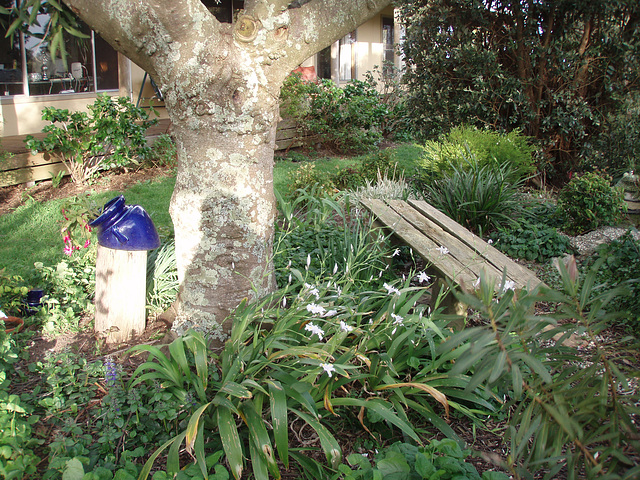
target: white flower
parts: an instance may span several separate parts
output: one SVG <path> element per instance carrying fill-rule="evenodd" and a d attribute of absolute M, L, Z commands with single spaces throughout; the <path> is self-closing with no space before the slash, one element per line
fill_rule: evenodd
<path fill-rule="evenodd" d="M 508 290 L 514 290 L 515 286 L 515 282 L 510 280 L 506 280 L 504 285 L 503 288 L 503 293 L 507 291 Z"/>
<path fill-rule="evenodd" d="M 337 263 L 336 262 L 334 266 L 333 273 L 335 275 L 337 273 L 338 267 Z"/>
<path fill-rule="evenodd" d="M 472 285 L 474 288 L 478 288 L 481 282 L 481 280 L 479 276 L 477 279 Z"/>
<path fill-rule="evenodd" d="M 332 373 L 335 372 L 335 367 L 331 364 L 321 363 L 320 366 L 326 373 L 330 378 L 332 377 Z"/>
<path fill-rule="evenodd" d="M 319 305 L 313 304 L 315 303 L 311 303 L 306 306 L 306 310 L 315 315 L 322 315 L 326 313 L 326 309 L 323 307 Z"/>
<path fill-rule="evenodd" d="M 342 320 L 340 322 L 340 326 L 341 330 L 347 332 L 351 332 L 354 328 L 351 326 L 347 324 Z"/>
<path fill-rule="evenodd" d="M 315 334 L 319 337 L 319 340 L 322 340 L 324 336 L 324 331 L 319 327 L 312 322 L 309 322 L 309 323 L 305 325 L 305 330 L 309 331 L 312 335 Z"/>
<path fill-rule="evenodd" d="M 306 283 L 305 282 L 304 286 L 309 292 L 310 295 L 313 295 L 317 298 L 315 299 L 319 299 L 319 290 L 314 286 L 310 284 Z"/>
<path fill-rule="evenodd" d="M 287 304 L 287 300 L 286 297 L 283 297 L 282 302 L 282 307 L 285 308 Z"/>
<path fill-rule="evenodd" d="M 287 268 L 290 268 L 292 264 L 291 260 L 289 260 L 287 266 Z"/>
<path fill-rule="evenodd" d="M 392 313 L 391 312 L 391 316 L 394 320 L 394 324 L 397 325 L 402 325 L 403 323 L 403 317 L 399 315 Z"/>
<path fill-rule="evenodd" d="M 395 249 L 395 250 L 392 255 L 392 257 L 394 257 L 398 255 L 400 255 L 401 251 L 400 253 L 400 249 Z"/>
<path fill-rule="evenodd" d="M 383 287 L 387 290 L 388 294 L 400 294 L 400 291 L 394 287 L 389 285 L 386 282 L 385 284 L 384 282 Z"/>
<path fill-rule="evenodd" d="M 420 272 L 417 278 L 417 279 L 420 283 L 427 282 L 427 283 L 430 282 L 431 278 L 424 272 Z"/>
<path fill-rule="evenodd" d="M 336 315 L 338 313 L 337 310 L 333 309 L 331 310 L 325 312 L 327 313 L 322 314 L 322 317 L 326 318 L 327 317 L 332 317 Z"/>
<path fill-rule="evenodd" d="M 308 254 L 307 258 L 306 269 L 308 270 L 310 266 L 311 260 L 310 254 Z"/>
<path fill-rule="evenodd" d="M 292 276 L 293 275 L 289 274 L 288 279 L 288 280 L 289 285 L 292 281 Z"/>
<path fill-rule="evenodd" d="M 341 287 L 337 286 L 336 287 L 336 291 L 339 297 L 341 295 L 342 291 Z"/>
<path fill-rule="evenodd" d="M 487 243 L 490 245 L 493 244 L 493 240 L 492 239 L 488 239 Z"/>
<path fill-rule="evenodd" d="M 449 252 L 449 250 L 444 246 L 440 246 L 439 248 L 438 246 L 438 251 L 443 255 L 447 255 Z"/>

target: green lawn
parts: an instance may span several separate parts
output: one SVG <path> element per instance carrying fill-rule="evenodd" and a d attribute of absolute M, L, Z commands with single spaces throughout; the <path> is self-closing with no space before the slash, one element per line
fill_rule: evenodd
<path fill-rule="evenodd" d="M 20 275 L 27 279 L 30 278 L 34 262 L 38 261 L 48 265 L 54 265 L 66 258 L 62 251 L 63 244 L 60 234 L 60 210 L 63 200 L 54 200 L 41 203 L 30 200 L 10 214 L 0 216 L 0 269 L 6 267 L 6 273 Z M 172 176 L 138 183 L 125 191 L 110 191 L 90 196 L 97 205 L 102 205 L 115 196 L 120 194 L 124 195 L 128 204 L 141 204 L 152 218 L 161 235 L 166 236 L 172 232 L 172 224 L 168 209 L 176 178 Z M 290 183 L 290 175 L 304 162 L 294 162 L 290 160 L 276 159 L 274 170 L 274 187 L 281 192 L 286 192 Z M 400 169 L 411 170 L 415 168 L 415 162 L 420 154 L 420 148 L 412 145 L 402 145 L 394 149 L 394 161 L 398 162 Z M 315 158 L 307 161 L 314 161 L 317 169 L 327 173 L 343 167 L 356 165 L 364 157 L 343 158 L 339 156 L 329 158 Z"/>

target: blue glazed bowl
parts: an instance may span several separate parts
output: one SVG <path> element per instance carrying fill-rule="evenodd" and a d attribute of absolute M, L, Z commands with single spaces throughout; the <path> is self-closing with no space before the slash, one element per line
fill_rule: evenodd
<path fill-rule="evenodd" d="M 118 250 L 138 251 L 143 250 L 151 250 L 160 247 L 160 240 L 156 229 L 147 212 L 139 205 L 126 206 L 124 196 L 120 195 L 106 203 L 100 216 L 89 223 L 90 228 L 96 228 L 98 241 L 101 246 Z"/>

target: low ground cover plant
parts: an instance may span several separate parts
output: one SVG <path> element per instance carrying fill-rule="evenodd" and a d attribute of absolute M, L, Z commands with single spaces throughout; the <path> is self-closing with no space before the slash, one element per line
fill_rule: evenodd
<path fill-rule="evenodd" d="M 561 257 L 573 252 L 569 239 L 559 233 L 557 229 L 544 224 L 526 220 L 521 220 L 513 224 L 498 228 L 490 237 L 494 246 L 512 258 L 517 258 L 544 263 L 556 257 Z"/>

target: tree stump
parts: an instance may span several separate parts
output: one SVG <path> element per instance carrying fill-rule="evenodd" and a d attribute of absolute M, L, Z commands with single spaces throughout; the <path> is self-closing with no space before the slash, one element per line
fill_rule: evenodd
<path fill-rule="evenodd" d="M 111 249 L 98 245 L 96 268 L 95 317 L 95 333 L 105 336 L 107 343 L 117 343 L 129 341 L 134 335 L 141 334 L 145 328 L 146 313 L 145 309 L 146 297 L 146 285 L 147 251 L 128 251 Z"/>

